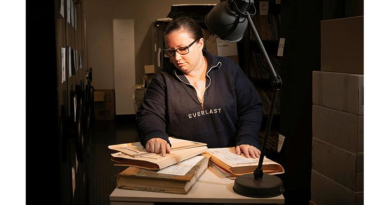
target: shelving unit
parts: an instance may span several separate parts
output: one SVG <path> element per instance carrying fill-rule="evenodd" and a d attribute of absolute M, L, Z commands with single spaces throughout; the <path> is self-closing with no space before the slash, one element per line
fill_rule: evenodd
<path fill-rule="evenodd" d="M 153 61 L 155 69 L 155 73 L 156 73 L 161 69 L 169 65 L 169 59 L 164 57 L 163 51 L 161 50 L 165 49 L 164 35 L 163 34 L 166 26 L 171 20 L 171 18 L 160 18 L 153 22 L 153 51 Z M 150 78 L 144 80 L 150 81 L 152 77 L 148 77 Z"/>
<path fill-rule="evenodd" d="M 93 121 L 93 88 L 91 84 L 92 78 L 92 69 L 88 69 L 86 34 L 86 20 L 84 16 L 84 0 L 62 1 L 27 1 L 27 31 L 26 40 L 27 44 L 26 81 L 27 100 L 26 105 L 27 114 L 26 135 L 27 151 L 26 155 L 27 163 L 26 177 L 27 193 L 27 201 L 42 204 L 84 205 L 88 203 L 88 174 L 89 152 L 89 129 Z M 68 21 L 69 16 L 74 16 L 74 22 Z M 10 177 L 21 177 L 16 175 Z"/>
<path fill-rule="evenodd" d="M 91 85 L 92 79 L 92 68 L 88 69 L 86 30 L 86 20 L 84 14 L 84 0 L 73 1 L 55 1 L 55 46 L 57 58 L 56 66 L 57 72 L 57 82 L 58 114 L 60 165 L 60 175 L 61 193 L 60 198 L 61 204 L 71 204 L 75 205 L 88 204 L 88 173 L 89 151 L 89 143 L 90 127 L 93 122 L 93 86 Z M 62 7 L 63 13 L 60 12 Z"/>

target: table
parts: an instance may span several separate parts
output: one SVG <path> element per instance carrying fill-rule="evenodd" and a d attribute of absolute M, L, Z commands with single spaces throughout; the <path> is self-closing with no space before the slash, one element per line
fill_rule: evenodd
<path fill-rule="evenodd" d="M 199 180 L 186 195 L 180 194 L 173 194 L 154 192 L 139 191 L 120 189 L 116 188 L 110 195 L 110 201 L 111 205 L 152 205 L 156 202 L 170 202 L 201 203 L 228 203 L 243 204 L 247 203 L 254 204 L 284 204 L 284 199 L 283 195 L 270 198 L 252 198 L 239 195 L 235 193 L 233 189 L 234 181 L 221 175 L 219 172 L 210 167 L 203 174 Z"/>

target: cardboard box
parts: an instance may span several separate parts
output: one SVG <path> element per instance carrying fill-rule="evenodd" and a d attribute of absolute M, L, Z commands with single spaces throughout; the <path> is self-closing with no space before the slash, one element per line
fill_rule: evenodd
<path fill-rule="evenodd" d="M 311 200 L 317 205 L 364 205 L 364 192 L 355 192 L 339 184 L 314 170 L 312 170 L 311 183 Z"/>
<path fill-rule="evenodd" d="M 313 71 L 312 91 L 313 93 L 313 104 L 337 110 L 346 112 L 357 115 L 363 115 L 364 111 L 364 76 L 362 75 L 339 73 L 326 72 L 318 71 Z"/>
<path fill-rule="evenodd" d="M 364 116 L 360 116 L 327 108 L 319 106 L 313 105 L 312 114 L 312 124 L 313 136 L 320 140 L 336 146 L 340 148 L 353 153 L 356 154 L 364 151 L 364 124 L 363 120 Z"/>
<path fill-rule="evenodd" d="M 104 100 L 105 92 L 103 91 L 94 91 L 94 102 L 104 102 Z"/>
<path fill-rule="evenodd" d="M 114 90 L 95 90 L 94 93 L 94 114 L 95 120 L 115 120 L 115 97 Z"/>
<path fill-rule="evenodd" d="M 154 74 L 155 72 L 155 66 L 153 65 L 146 65 L 144 66 L 145 74 Z"/>
<path fill-rule="evenodd" d="M 326 71 L 344 73 L 363 74 L 364 59 L 363 52 L 363 24 L 364 20 L 362 15 L 358 17 L 354 17 L 334 19 L 321 21 L 321 70 Z"/>
<path fill-rule="evenodd" d="M 343 186 L 353 191 L 363 191 L 363 153 L 355 154 L 344 150 L 330 144 L 317 139 L 318 138 L 313 138 L 312 157 L 312 169 L 318 172 Z"/>
<path fill-rule="evenodd" d="M 207 51 L 214 55 L 219 56 L 223 56 L 232 59 L 235 63 L 239 64 L 239 60 L 237 47 L 237 43 L 223 41 L 218 38 L 209 31 L 207 30 L 203 30 L 204 35 L 205 39 L 205 47 Z"/>

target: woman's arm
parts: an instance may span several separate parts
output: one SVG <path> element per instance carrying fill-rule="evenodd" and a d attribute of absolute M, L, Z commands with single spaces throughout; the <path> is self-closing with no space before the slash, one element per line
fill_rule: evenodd
<path fill-rule="evenodd" d="M 237 123 L 236 150 L 236 154 L 244 153 L 248 157 L 257 157 L 260 155 L 259 146 L 260 141 L 259 136 L 261 126 L 262 118 L 262 103 L 251 81 L 247 77 L 243 71 L 235 64 L 237 68 L 235 75 L 235 88 L 237 103 L 238 122 Z"/>
<path fill-rule="evenodd" d="M 137 129 L 141 144 L 150 152 L 160 153 L 161 152 L 165 154 L 165 152 L 169 153 L 169 149 L 167 144 L 171 145 L 170 144 L 166 130 L 166 88 L 162 74 L 157 74 L 155 78 L 151 82 L 148 88 L 142 103 L 137 113 L 136 121 Z M 162 140 L 158 140 L 156 139 L 164 139 Z"/>

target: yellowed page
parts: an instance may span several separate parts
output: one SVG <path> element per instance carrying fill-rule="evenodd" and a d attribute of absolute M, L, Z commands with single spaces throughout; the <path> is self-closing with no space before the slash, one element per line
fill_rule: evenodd
<path fill-rule="evenodd" d="M 174 165 L 169 166 L 157 172 L 158 173 L 162 174 L 175 175 L 182 176 L 186 175 L 188 171 L 192 169 L 198 162 L 204 158 L 204 156 L 197 156 L 190 158 L 179 163 Z"/>
<path fill-rule="evenodd" d="M 208 149 L 208 153 L 222 161 L 231 167 L 255 166 L 257 166 L 259 162 L 259 158 L 256 159 L 252 158 L 247 158 L 243 155 L 245 154 L 237 155 L 235 152 L 235 147 L 228 147 L 224 148 L 212 148 Z M 279 164 L 265 157 L 264 156 L 263 165 L 274 164 Z"/>

